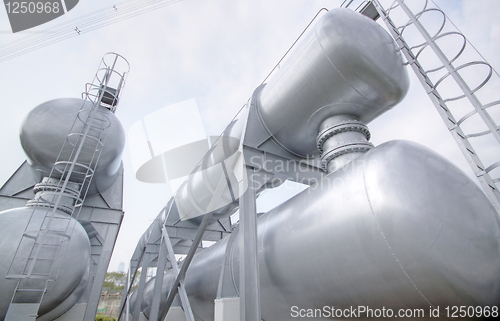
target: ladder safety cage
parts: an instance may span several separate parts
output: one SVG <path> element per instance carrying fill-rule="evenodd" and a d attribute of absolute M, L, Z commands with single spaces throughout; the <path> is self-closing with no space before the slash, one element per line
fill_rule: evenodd
<path fill-rule="evenodd" d="M 112 53 L 108 53 L 103 58 L 93 81 L 94 82 L 86 84 L 86 91 L 83 95 L 84 99 L 88 99 L 94 103 L 99 101 L 101 106 L 109 109 L 114 112 L 118 103 L 122 88 L 124 87 L 126 77 L 129 71 L 129 66 L 127 61 L 120 55 Z"/>
<path fill-rule="evenodd" d="M 106 140 L 107 129 L 112 125 L 108 114 L 114 112 L 129 69 L 128 63 L 120 54 L 108 53 L 102 59 L 101 64 L 92 84 L 86 84 L 87 91 L 83 94 L 84 102 L 63 144 L 49 175 L 34 187 L 35 199 L 28 201 L 26 206 L 34 208 L 11 264 L 6 278 L 18 280 L 5 320 L 9 321 L 20 320 L 35 320 L 49 282 L 56 280 L 80 212 Z M 113 85 L 112 81 L 116 81 L 117 86 L 114 92 L 107 87 Z M 95 88 L 103 88 L 98 95 L 93 94 Z M 101 70 L 105 70 L 104 77 L 98 77 Z M 106 93 L 113 93 L 111 102 Z"/>
<path fill-rule="evenodd" d="M 431 0 L 369 0 L 385 24 L 400 50 L 415 73 L 460 149 L 498 214 L 496 218 L 500 221 L 500 195 L 498 183 L 500 182 L 500 94 L 498 90 L 500 86 L 500 76 L 437 5 Z M 356 12 L 366 8 L 360 0 L 345 0 L 341 6 L 353 8 L 357 5 Z"/>

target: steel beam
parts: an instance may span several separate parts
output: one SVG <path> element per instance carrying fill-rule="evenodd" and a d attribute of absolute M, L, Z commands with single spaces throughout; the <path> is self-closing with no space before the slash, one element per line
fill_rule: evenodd
<path fill-rule="evenodd" d="M 240 231 L 242 235 L 240 243 L 240 309 L 240 321 L 261 321 L 260 290 L 260 283 L 258 263 L 257 246 L 256 198 L 255 189 L 253 182 L 256 172 L 251 169 L 247 168 L 246 173 L 248 181 L 248 188 L 240 198 Z"/>
<path fill-rule="evenodd" d="M 181 281 L 184 280 L 185 274 L 195 254 L 204 232 L 209 223 L 209 221 L 212 216 L 212 212 L 204 215 L 202 222 L 198 230 L 191 246 L 187 255 L 175 280 L 167 298 L 165 306 L 162 310 L 160 315 L 161 319 L 159 320 L 164 320 L 178 291 Z M 134 315 L 135 318 L 135 312 Z"/>
<path fill-rule="evenodd" d="M 182 307 L 184 311 L 187 321 L 193 321 L 195 320 L 193 315 L 187 294 L 185 288 L 184 284 L 184 280 L 181 280 L 180 283 L 179 289 L 178 289 Z M 167 232 L 167 229 L 163 225 L 162 232 L 162 242 L 164 242 L 166 246 L 167 253 L 172 266 L 173 271 L 177 275 L 179 275 L 179 269 L 177 265 L 173 248 L 170 242 L 170 239 Z M 154 320 L 156 319 L 151 319 Z"/>
<path fill-rule="evenodd" d="M 157 321 L 159 312 L 161 291 L 163 283 L 163 277 L 166 266 L 167 256 L 167 247 L 164 243 L 163 238 L 160 242 L 156 275 L 154 289 L 154 293 L 151 305 L 151 309 L 150 316 L 149 320 L 153 321 Z"/>
<path fill-rule="evenodd" d="M 146 282 L 147 271 L 151 258 L 150 259 L 151 254 L 149 253 L 145 253 L 143 258 L 142 265 L 142 269 L 139 284 L 137 289 L 138 293 L 143 293 L 145 284 Z M 140 308 L 142 304 L 142 296 L 138 296 L 138 298 L 133 309 L 133 321 L 139 321 L 140 309 Z"/>

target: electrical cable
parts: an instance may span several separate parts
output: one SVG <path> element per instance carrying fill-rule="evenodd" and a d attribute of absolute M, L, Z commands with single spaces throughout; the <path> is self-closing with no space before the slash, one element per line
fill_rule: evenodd
<path fill-rule="evenodd" d="M 181 0 L 162 1 L 154 0 L 140 0 L 132 2 L 122 2 L 123 6 L 119 4 L 109 8 L 104 8 L 57 25 L 45 30 L 46 34 L 28 37 L 13 42 L 4 46 L 0 50 L 0 63 L 15 58 L 19 56 L 61 41 L 122 21 L 144 14 L 181 1 Z"/>

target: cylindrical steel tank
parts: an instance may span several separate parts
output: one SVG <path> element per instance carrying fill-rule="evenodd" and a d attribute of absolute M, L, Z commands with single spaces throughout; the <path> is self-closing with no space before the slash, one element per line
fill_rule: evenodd
<path fill-rule="evenodd" d="M 71 218 L 69 225 L 72 232 L 67 251 L 59 256 L 54 266 L 61 266 L 56 280 L 49 283 L 38 313 L 40 317 L 36 320 L 45 321 L 55 319 L 74 305 L 83 293 L 87 285 L 90 265 L 90 243 L 85 229 L 75 219 Z M 18 281 L 17 279 L 6 279 L 9 269 L 26 228 L 34 211 L 37 211 L 36 216 L 43 216 L 48 209 L 23 207 L 0 212 L 0 252 L 2 256 L 0 263 L 0 307 L 0 320 L 4 319 Z M 62 217 L 68 217 L 68 215 L 58 211 L 55 215 Z"/>
<path fill-rule="evenodd" d="M 262 319 L 275 321 L 291 319 L 292 308 L 301 309 L 332 307 L 346 309 L 363 305 L 373 309 L 424 309 L 428 318 L 429 307 L 439 307 L 442 314 L 446 306 L 491 306 L 500 303 L 500 231 L 495 211 L 480 188 L 455 166 L 432 151 L 414 143 L 403 141 L 392 141 L 374 148 L 345 167 L 327 176 L 323 180 L 281 205 L 258 218 L 258 249 L 261 291 Z M 195 256 L 187 272 L 185 284 L 196 320 L 214 320 L 214 307 L 221 267 L 228 239 L 226 238 Z M 239 278 L 239 251 L 237 238 L 230 253 L 230 273 L 237 286 Z M 154 281 L 146 287 L 143 309 L 148 314 Z M 166 285 L 161 296 L 166 298 L 166 290 L 173 280 L 173 272 L 169 271 L 164 278 Z"/>
<path fill-rule="evenodd" d="M 30 112 L 24 120 L 20 132 L 20 140 L 29 162 L 35 174 L 35 180 L 39 182 L 44 178 L 48 176 L 60 152 L 64 142 L 74 122 L 76 126 L 73 131 L 80 131 L 84 124 L 76 118 L 82 118 L 86 116 L 78 112 L 84 104 L 87 109 L 91 108 L 91 103 L 81 99 L 65 98 L 52 100 L 39 105 Z M 121 157 L 125 142 L 125 132 L 120 122 L 114 114 L 110 113 L 106 139 L 89 190 L 89 195 L 94 195 L 99 192 L 103 192 L 111 186 L 117 178 L 121 164 Z M 68 158 L 73 148 L 70 144 L 67 144 L 61 156 Z"/>
<path fill-rule="evenodd" d="M 409 88 L 407 73 L 402 63 L 401 55 L 390 35 L 374 21 L 350 10 L 341 8 L 330 11 L 321 18 L 310 33 L 302 39 L 281 68 L 265 86 L 257 89 L 256 107 L 263 126 L 276 140 L 279 145 L 296 156 L 308 157 L 319 154 L 317 139 L 322 122 L 333 116 L 347 115 L 366 124 L 402 100 Z M 192 217 L 206 213 L 215 189 L 223 173 L 221 166 L 205 166 L 206 170 L 196 171 L 180 189 L 175 198 L 181 217 Z M 202 162 L 218 164 L 236 152 L 244 123 L 246 118 L 242 117 L 237 121 L 230 124 L 225 133 L 225 138 L 232 138 L 225 148 L 214 148 L 218 155 L 208 155 Z M 229 189 L 225 189 L 222 197 L 215 206 L 217 218 L 235 207 Z M 343 161 L 353 159 L 352 155 L 343 155 Z M 229 175 L 233 187 L 237 187 L 234 178 Z M 358 156 L 365 149 L 354 154 Z M 232 194 L 238 194 L 237 190 Z"/>
<path fill-rule="evenodd" d="M 330 11 L 321 18 L 306 38 L 301 40 L 286 62 L 264 87 L 257 104 L 262 123 L 269 133 L 288 151 L 298 156 L 306 157 L 318 154 L 316 140 L 321 122 L 329 117 L 337 115 L 351 115 L 366 124 L 401 101 L 407 93 L 409 86 L 408 76 L 402 64 L 401 54 L 391 36 L 378 24 L 365 16 L 344 8 L 339 8 Z"/>

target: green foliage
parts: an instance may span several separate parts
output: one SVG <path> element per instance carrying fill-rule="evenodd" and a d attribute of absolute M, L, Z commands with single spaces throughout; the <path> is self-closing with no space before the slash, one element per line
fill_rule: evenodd
<path fill-rule="evenodd" d="M 95 321 L 116 321 L 116 318 L 111 317 L 104 315 L 102 315 L 98 314 L 97 316 L 96 314 Z"/>
<path fill-rule="evenodd" d="M 126 283 L 127 274 L 125 273 L 113 272 L 110 272 L 106 273 L 105 281 L 103 286 L 104 288 L 108 288 L 110 292 L 119 292 L 123 291 L 125 283 Z"/>
<path fill-rule="evenodd" d="M 107 291 L 112 292 L 110 293 L 122 292 L 126 283 L 127 275 L 126 273 L 113 272 L 109 272 L 107 273 L 106 274 L 105 281 L 103 287 L 107 289 Z M 136 289 L 138 287 L 141 271 L 138 271 L 135 279 L 132 285 L 132 291 Z"/>

